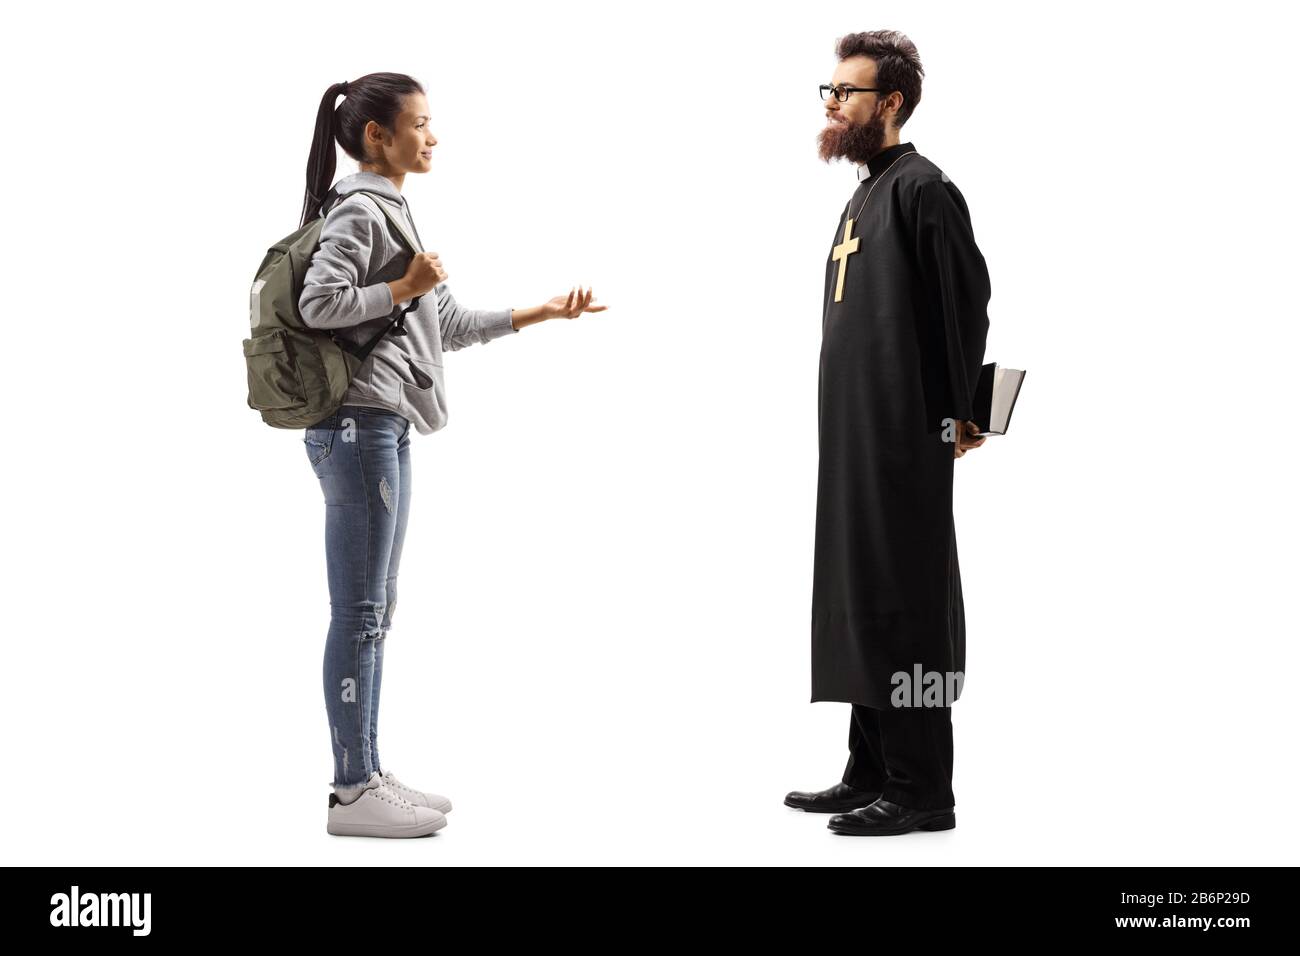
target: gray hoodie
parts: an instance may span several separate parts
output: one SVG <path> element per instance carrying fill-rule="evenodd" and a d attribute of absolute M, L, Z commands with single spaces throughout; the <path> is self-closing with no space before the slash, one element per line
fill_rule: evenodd
<path fill-rule="evenodd" d="M 343 177 L 335 186 L 342 197 L 326 209 L 319 248 L 312 257 L 299 303 L 302 319 L 309 327 L 339 330 L 339 337 L 361 345 L 381 329 L 396 307 L 409 305 L 410 299 L 394 303 L 388 282 L 402 277 L 412 257 L 372 197 L 354 194 L 359 188 L 380 193 L 409 225 L 408 231 L 421 251 L 425 252 L 404 198 L 390 180 L 376 173 L 360 172 Z M 422 435 L 442 428 L 448 419 L 443 374 L 443 352 L 491 340 L 514 332 L 510 310 L 470 310 L 456 303 L 445 282 L 424 296 L 405 320 L 406 336 L 385 335 L 360 367 L 343 399 L 345 403 L 389 409 L 405 416 Z"/>

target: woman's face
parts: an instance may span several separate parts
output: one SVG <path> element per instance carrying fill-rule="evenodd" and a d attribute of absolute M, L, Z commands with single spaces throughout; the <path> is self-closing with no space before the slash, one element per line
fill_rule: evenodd
<path fill-rule="evenodd" d="M 371 155 L 376 158 L 375 166 L 383 167 L 384 174 L 391 175 L 409 172 L 422 173 L 431 169 L 431 152 L 437 141 L 430 129 L 430 113 L 425 95 L 413 92 L 404 97 L 402 110 L 394 121 L 394 129 L 391 135 L 373 120 L 366 124 L 366 139 Z"/>

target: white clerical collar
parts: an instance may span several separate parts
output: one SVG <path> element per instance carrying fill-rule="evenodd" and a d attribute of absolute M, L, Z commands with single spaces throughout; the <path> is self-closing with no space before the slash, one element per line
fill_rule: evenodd
<path fill-rule="evenodd" d="M 858 181 L 861 182 L 873 176 L 873 167 L 876 175 L 882 173 L 896 160 L 907 153 L 916 151 L 913 143 L 909 141 L 904 143 L 898 143 L 880 150 L 865 163 L 859 166 L 857 171 Z"/>

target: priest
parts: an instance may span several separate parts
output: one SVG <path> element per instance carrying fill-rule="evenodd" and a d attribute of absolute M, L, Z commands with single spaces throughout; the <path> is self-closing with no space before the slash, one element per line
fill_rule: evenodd
<path fill-rule="evenodd" d="M 955 827 L 951 705 L 960 693 L 965 663 L 964 615 L 952 511 L 954 460 L 983 443 L 973 422 L 972 397 L 983 360 L 990 289 L 985 261 L 975 242 L 966 200 L 947 174 L 898 134 L 920 100 L 922 69 L 915 45 L 895 30 L 842 36 L 832 81 L 821 88 L 827 122 L 818 139 L 822 160 L 846 159 L 857 166 L 857 186 L 838 221 L 826 266 L 818 399 L 819 451 L 811 635 L 813 700 L 851 703 L 848 762 L 840 783 L 823 791 L 788 793 L 787 806 L 831 814 L 830 830 L 849 835 L 890 835 Z"/>

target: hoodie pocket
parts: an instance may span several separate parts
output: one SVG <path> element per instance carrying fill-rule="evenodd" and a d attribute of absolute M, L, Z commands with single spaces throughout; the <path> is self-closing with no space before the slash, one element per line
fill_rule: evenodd
<path fill-rule="evenodd" d="M 397 397 L 400 403 L 419 410 L 425 418 L 442 414 L 442 395 L 438 380 L 442 371 L 441 366 L 426 360 L 407 356 L 406 359 L 410 380 L 405 380 L 400 383 Z"/>
<path fill-rule="evenodd" d="M 434 386 L 433 370 L 433 364 L 420 359 L 407 358 L 408 366 L 414 380 L 415 388 L 424 391 L 430 389 Z"/>

